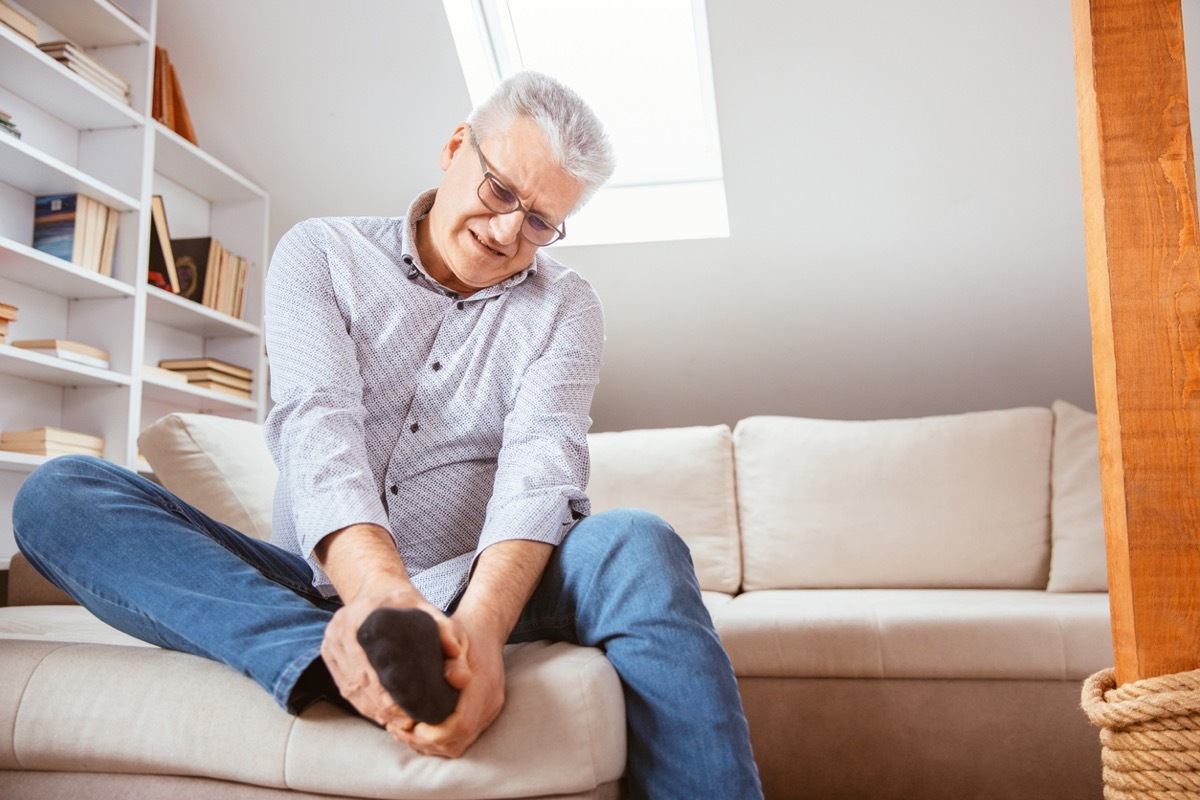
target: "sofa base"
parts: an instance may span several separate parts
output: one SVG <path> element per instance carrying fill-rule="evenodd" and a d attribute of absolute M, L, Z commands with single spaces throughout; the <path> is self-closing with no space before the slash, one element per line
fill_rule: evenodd
<path fill-rule="evenodd" d="M 1029 800 L 1034 797 L 1061 800 L 1094 800 L 1102 795 L 1099 733 L 1079 709 L 1080 684 L 1071 681 L 740 678 L 740 686 L 756 757 L 768 799 L 809 798 L 836 800 Z"/>
<path fill-rule="evenodd" d="M 233 782 L 194 777 L 133 774 L 83 773 L 22 771 L 0 771 L 0 796 L 10 800 L 129 800 L 178 800 L 183 797 L 192 800 L 356 800 L 351 798 L 276 789 Z M 611 782 L 584 793 L 538 797 L 529 800 L 618 800 L 622 795 L 619 782 Z"/>

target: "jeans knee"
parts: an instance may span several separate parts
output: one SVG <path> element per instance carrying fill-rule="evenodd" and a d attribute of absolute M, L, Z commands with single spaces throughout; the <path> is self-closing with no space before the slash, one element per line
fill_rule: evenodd
<path fill-rule="evenodd" d="M 692 568 L 692 562 L 689 548 L 668 522 L 654 513 L 641 509 L 629 508 L 603 512 L 594 516 L 592 527 L 604 533 L 604 542 L 613 557 L 660 571 L 674 566 Z"/>
<path fill-rule="evenodd" d="M 14 536 L 21 549 L 27 552 L 31 539 L 40 537 L 42 531 L 52 533 L 63 528 L 56 520 L 55 510 L 78 509 L 86 500 L 81 494 L 88 476 L 100 474 L 108 469 L 108 464 L 103 459 L 86 455 L 66 455 L 51 459 L 40 466 L 24 480 L 14 499 L 12 512 Z"/>

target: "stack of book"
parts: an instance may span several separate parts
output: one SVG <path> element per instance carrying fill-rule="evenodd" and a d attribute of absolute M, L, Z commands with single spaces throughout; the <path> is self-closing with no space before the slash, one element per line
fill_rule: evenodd
<path fill-rule="evenodd" d="M 36 45 L 38 38 L 38 29 L 36 23 L 6 3 L 0 1 L 0 23 L 14 30 Z"/>
<path fill-rule="evenodd" d="M 195 132 L 183 96 L 178 77 L 166 50 L 156 46 L 152 99 L 152 117 L 193 144 L 197 144 Z"/>
<path fill-rule="evenodd" d="M 0 131 L 9 134 L 20 140 L 22 133 L 13 121 L 11 114 L 0 109 Z"/>
<path fill-rule="evenodd" d="M 253 375 L 253 371 L 213 358 L 194 358 L 190 359 L 172 359 L 160 360 L 158 367 L 182 374 L 187 377 L 188 385 L 228 394 L 244 399 L 250 399 Z"/>
<path fill-rule="evenodd" d="M 129 103 L 130 83 L 123 78 L 86 53 L 81 47 L 67 40 L 59 40 L 40 44 L 39 49 L 59 62 L 75 73 L 103 91 L 124 102 Z"/>
<path fill-rule="evenodd" d="M 0 344 L 4 344 L 8 333 L 9 323 L 17 320 L 18 307 L 4 302 L 0 300 Z"/>
<path fill-rule="evenodd" d="M 212 237 L 197 237 L 170 240 L 180 287 L 180 295 L 206 306 L 239 319 L 243 317 L 245 291 L 250 264 L 248 260 L 223 248 L 218 240 Z"/>
<path fill-rule="evenodd" d="M 103 369 L 109 369 L 109 356 L 108 352 L 100 348 L 64 339 L 15 340 L 11 346 L 72 362 Z"/>
<path fill-rule="evenodd" d="M 120 219 L 118 211 L 82 194 L 62 194 L 37 197 L 35 203 L 33 248 L 106 276 L 112 276 L 116 240 Z"/>
<path fill-rule="evenodd" d="M 52 427 L 41 428 L 18 431 L 6 431 L 0 434 L 0 450 L 25 454 L 51 457 L 70 454 L 84 454 L 103 457 L 104 438 Z"/>

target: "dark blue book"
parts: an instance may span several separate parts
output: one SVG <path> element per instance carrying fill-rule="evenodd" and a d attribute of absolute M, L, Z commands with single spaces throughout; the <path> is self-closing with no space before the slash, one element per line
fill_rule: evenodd
<path fill-rule="evenodd" d="M 83 215 L 77 214 L 78 194 L 62 194 L 37 197 L 36 201 L 32 247 L 36 249 L 69 262 L 77 262 L 82 255 L 83 241 L 82 229 L 84 221 Z"/>

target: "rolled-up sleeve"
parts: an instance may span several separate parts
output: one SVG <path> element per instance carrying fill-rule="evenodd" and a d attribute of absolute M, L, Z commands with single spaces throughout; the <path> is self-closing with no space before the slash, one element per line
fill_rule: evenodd
<path fill-rule="evenodd" d="M 368 459 L 364 436 L 363 385 L 355 344 L 350 335 L 348 322 L 339 306 L 329 262 L 328 226 L 320 220 L 309 220 L 294 227 L 278 242 L 266 279 L 265 311 L 266 343 L 271 365 L 271 395 L 274 405 L 265 423 L 266 442 L 281 473 L 275 501 L 275 529 L 294 541 L 278 542 L 308 558 L 320 587 L 329 585 L 311 553 L 319 541 L 331 532 L 356 523 L 373 523 L 387 528 L 388 520 Z"/>
<path fill-rule="evenodd" d="M 585 491 L 589 475 L 587 432 L 591 425 L 590 406 L 599 377 L 604 341 L 604 318 L 599 299 L 587 284 L 581 281 L 573 303 L 565 304 L 542 354 L 528 366 L 521 378 L 514 405 L 506 417 L 494 484 L 477 553 L 502 540 L 523 539 L 558 545 L 576 520 L 591 512 Z"/>

